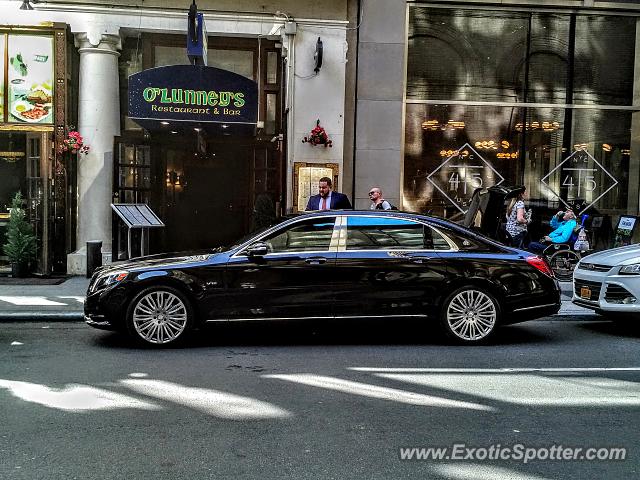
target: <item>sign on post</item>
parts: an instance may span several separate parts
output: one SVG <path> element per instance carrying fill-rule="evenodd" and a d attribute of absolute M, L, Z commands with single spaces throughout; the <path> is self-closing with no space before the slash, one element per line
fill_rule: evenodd
<path fill-rule="evenodd" d="M 634 232 L 638 217 L 632 216 L 628 216 L 624 215 L 620 217 L 615 233 L 614 247 L 626 246 L 631 244 Z"/>

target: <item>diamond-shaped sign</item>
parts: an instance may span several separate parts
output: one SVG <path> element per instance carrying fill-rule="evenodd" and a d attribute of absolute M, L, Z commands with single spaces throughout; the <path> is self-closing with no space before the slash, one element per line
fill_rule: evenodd
<path fill-rule="evenodd" d="M 580 199 L 589 202 L 580 212 L 583 212 L 592 206 L 619 183 L 589 152 L 583 149 L 578 149 L 540 180 L 566 207 L 570 207 L 564 199 L 562 193 L 566 193 L 565 197 L 568 201 Z"/>
<path fill-rule="evenodd" d="M 429 174 L 427 178 L 439 192 L 463 213 L 467 213 L 465 208 L 476 188 L 498 185 L 505 179 L 467 142 L 452 155 L 444 160 L 439 167 Z"/>

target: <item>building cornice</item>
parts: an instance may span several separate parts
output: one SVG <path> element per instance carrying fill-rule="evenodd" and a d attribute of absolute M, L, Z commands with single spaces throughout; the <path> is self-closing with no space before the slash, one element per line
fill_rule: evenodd
<path fill-rule="evenodd" d="M 188 11 L 180 8 L 144 8 L 133 5 L 129 7 L 122 6 L 112 7 L 105 5 L 89 5 L 59 4 L 47 2 L 32 3 L 35 12 L 86 16 L 89 15 L 106 20 L 110 17 L 115 17 L 119 19 L 146 19 L 159 18 L 169 22 L 176 21 L 184 22 Z M 239 22 L 263 25 L 268 31 L 274 23 L 283 24 L 288 20 L 293 20 L 300 25 L 339 28 L 348 28 L 349 22 L 345 20 L 338 20 L 303 18 L 294 19 L 288 15 L 277 12 L 266 14 L 239 12 L 221 12 L 213 10 L 199 9 L 205 16 L 206 20 L 211 23 L 220 23 Z"/>

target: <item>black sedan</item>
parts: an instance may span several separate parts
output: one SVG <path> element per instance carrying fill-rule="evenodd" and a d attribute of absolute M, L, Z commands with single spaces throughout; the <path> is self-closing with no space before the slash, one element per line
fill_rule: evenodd
<path fill-rule="evenodd" d="M 247 320 L 385 318 L 422 317 L 436 321 L 453 340 L 468 344 L 485 341 L 500 324 L 514 323 L 555 313 L 560 309 L 560 289 L 547 262 L 541 257 L 505 246 L 445 220 L 420 215 L 387 211 L 325 211 L 290 217 L 229 247 L 203 253 L 160 255 L 144 257 L 98 269 L 92 277 L 85 302 L 85 320 L 95 328 L 126 330 L 139 341 L 155 345 L 170 345 L 183 338 L 188 331 L 209 323 Z"/>

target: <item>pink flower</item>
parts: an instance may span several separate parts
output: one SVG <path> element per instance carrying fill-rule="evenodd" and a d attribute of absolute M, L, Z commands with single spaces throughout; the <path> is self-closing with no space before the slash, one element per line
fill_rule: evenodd
<path fill-rule="evenodd" d="M 67 135 L 59 149 L 61 153 L 64 152 L 69 152 L 72 154 L 85 154 L 89 152 L 89 146 L 84 144 L 83 138 L 78 131 L 74 130 L 70 130 Z"/>

